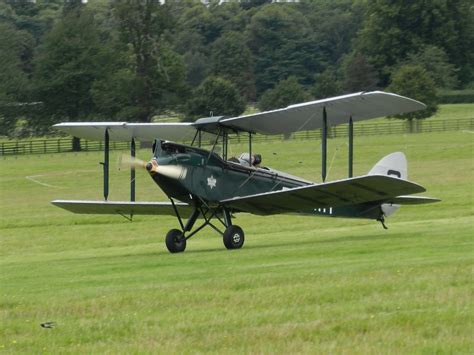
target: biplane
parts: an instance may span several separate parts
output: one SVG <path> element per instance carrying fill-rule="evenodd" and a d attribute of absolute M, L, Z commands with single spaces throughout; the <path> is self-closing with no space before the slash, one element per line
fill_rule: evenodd
<path fill-rule="evenodd" d="M 353 124 L 358 121 L 416 111 L 426 107 L 423 103 L 395 94 L 376 91 L 357 93 L 293 105 L 280 109 L 236 117 L 212 116 L 188 123 L 67 122 L 53 126 L 76 137 L 104 141 L 103 175 L 104 179 L 104 201 L 55 200 L 51 203 L 74 213 L 93 214 L 117 214 L 131 218 L 135 215 L 175 215 L 180 228 L 170 230 L 165 237 L 166 247 L 172 253 L 185 251 L 187 241 L 208 225 L 222 237 L 226 249 L 237 249 L 243 246 L 245 237 L 242 228 L 232 222 L 237 213 L 249 213 L 264 216 L 279 214 L 299 214 L 313 216 L 360 218 L 380 221 L 385 229 L 385 217 L 391 215 L 403 204 L 423 204 L 439 201 L 438 199 L 413 195 L 426 191 L 423 187 L 408 180 L 406 158 L 402 152 L 393 153 L 381 159 L 366 175 L 353 177 Z M 264 166 L 262 156 L 253 152 L 252 139 L 256 135 L 276 135 L 321 129 L 321 157 L 322 183 L 313 182 Z M 131 146 L 130 201 L 108 201 L 109 187 L 109 151 L 110 141 L 129 141 Z M 341 180 L 326 182 L 328 127 L 348 123 L 348 177 Z M 143 167 L 168 198 L 170 202 L 135 202 L 135 169 Z M 248 150 L 238 157 L 229 157 L 229 138 L 233 135 L 248 135 Z M 143 163 L 135 158 L 137 141 L 153 142 L 151 160 Z M 213 142 L 211 150 L 202 147 L 204 141 Z M 180 143 L 185 141 L 192 143 L 187 145 Z"/>

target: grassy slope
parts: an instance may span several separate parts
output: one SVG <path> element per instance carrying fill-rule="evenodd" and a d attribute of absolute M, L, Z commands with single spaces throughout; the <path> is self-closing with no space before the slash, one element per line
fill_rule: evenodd
<path fill-rule="evenodd" d="M 362 175 L 381 157 L 393 151 L 404 150 L 409 160 L 409 178 L 427 187 L 429 195 L 443 198 L 443 203 L 416 207 L 405 207 L 388 221 L 389 231 L 384 231 L 378 223 L 368 221 L 286 216 L 265 217 L 239 216 L 235 222 L 243 227 L 247 237 L 245 248 L 237 251 L 226 251 L 219 237 L 210 229 L 191 240 L 185 253 L 171 256 L 164 247 L 164 233 L 178 225 L 173 218 L 137 217 L 133 224 L 117 216 L 85 216 L 73 215 L 48 205 L 53 198 L 101 198 L 99 154 L 90 153 L 10 158 L 0 161 L 0 320 L 0 351 L 113 353 L 162 352 L 309 352 L 362 353 L 441 352 L 472 353 L 472 323 L 473 147 L 472 134 L 465 132 L 356 138 L 355 172 Z M 314 180 L 319 180 L 319 141 L 290 141 L 265 143 L 255 149 L 263 154 L 265 164 Z M 343 178 L 346 170 L 346 140 L 330 140 L 330 179 Z M 163 197 L 144 174 L 140 174 L 137 193 L 140 200 L 157 200 Z M 113 173 L 111 199 L 127 199 L 127 171 Z M 56 320 L 57 328 L 50 330 L 40 328 L 39 323 Z M 46 186 L 27 180 L 24 176 L 31 176 Z M 147 159 L 150 152 L 140 151 L 140 156 Z"/>

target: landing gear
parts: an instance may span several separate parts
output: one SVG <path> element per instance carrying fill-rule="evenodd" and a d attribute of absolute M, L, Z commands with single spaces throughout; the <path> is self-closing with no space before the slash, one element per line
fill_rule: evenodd
<path fill-rule="evenodd" d="M 186 246 L 186 238 L 183 237 L 183 233 L 179 230 L 177 229 L 172 229 L 167 233 L 166 238 L 166 245 L 170 253 L 177 253 L 182 252 L 185 250 Z"/>
<path fill-rule="evenodd" d="M 166 245 L 168 250 L 172 253 L 176 253 L 183 252 L 186 247 L 186 241 L 192 237 L 206 226 L 209 226 L 222 236 L 224 244 L 227 249 L 238 249 L 242 247 L 244 243 L 244 232 L 240 227 L 232 224 L 232 220 L 231 212 L 223 206 L 211 208 L 205 201 L 195 198 L 195 203 L 193 212 L 189 217 L 185 224 L 184 224 L 177 207 L 172 198 L 170 198 L 176 216 L 180 224 L 181 230 L 175 229 L 170 230 L 166 236 Z M 227 229 L 223 232 L 210 221 L 214 218 Z M 204 221 L 199 227 L 192 229 L 200 216 Z"/>
<path fill-rule="evenodd" d="M 244 243 L 244 233 L 242 229 L 238 226 L 236 225 L 231 225 L 226 228 L 226 229 L 223 235 L 223 240 L 224 244 L 227 249 L 238 249 L 242 247 Z"/>

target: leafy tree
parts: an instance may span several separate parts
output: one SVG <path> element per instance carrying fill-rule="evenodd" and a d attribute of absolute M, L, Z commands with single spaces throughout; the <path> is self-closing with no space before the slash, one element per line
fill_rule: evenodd
<path fill-rule="evenodd" d="M 208 52 L 208 48 L 204 44 L 205 40 L 203 36 L 198 33 L 186 30 L 187 29 L 180 29 L 173 37 L 174 49 L 183 56 L 185 65 L 186 75 L 186 81 L 189 86 L 194 87 L 198 86 L 209 74 L 211 71 L 211 66 Z"/>
<path fill-rule="evenodd" d="M 293 75 L 304 84 L 312 84 L 314 73 L 320 70 L 320 58 L 321 52 L 318 44 L 311 35 L 309 23 L 294 6 L 278 4 L 271 4 L 262 7 L 252 18 L 248 27 L 249 45 L 255 59 L 255 73 L 257 89 L 257 95 L 273 87 L 280 81 Z"/>
<path fill-rule="evenodd" d="M 471 0 L 443 0 L 423 1 L 395 0 L 328 0 L 306 1 L 295 4 L 271 4 L 270 0 L 224 3 L 214 0 L 207 6 L 195 0 L 168 1 L 162 6 L 157 0 L 90 1 L 86 6 L 79 0 L 47 0 L 34 4 L 22 1 L 0 2 L 0 113 L 3 126 L 13 127 L 19 116 L 28 117 L 28 128 L 48 127 L 53 121 L 87 119 L 149 121 L 162 110 L 186 110 L 198 101 L 197 96 L 189 100 L 192 88 L 200 87 L 203 93 L 205 79 L 212 76 L 230 81 L 241 95 L 233 102 L 262 99 L 262 103 L 274 94 L 278 84 L 291 76 L 318 98 L 338 95 L 347 91 L 371 90 L 377 85 L 386 86 L 404 66 L 420 65 L 439 87 L 464 88 L 474 81 L 474 8 Z M 42 100 L 43 106 L 17 105 Z M 205 106 L 199 115 L 208 115 L 211 109 Z M 288 104 L 273 97 L 278 106 Z M 216 114 L 223 110 L 217 105 Z M 271 89 L 264 99 L 261 95 Z M 43 109 L 40 115 L 34 109 Z"/>
<path fill-rule="evenodd" d="M 350 57 L 345 66 L 345 77 L 344 88 L 346 92 L 350 92 L 369 91 L 376 89 L 378 80 L 377 73 L 373 65 L 370 64 L 365 56 L 359 53 L 355 53 L 354 55 Z"/>
<path fill-rule="evenodd" d="M 177 26 L 180 32 L 192 33 L 197 35 L 202 38 L 204 46 L 211 43 L 220 36 L 223 24 L 215 17 L 213 17 L 211 11 L 204 5 L 199 2 L 195 2 L 194 6 L 184 9 L 177 22 Z"/>
<path fill-rule="evenodd" d="M 474 45 L 474 11 L 471 0 L 444 0 L 422 1 L 400 0 L 387 1 L 375 0 L 368 0 L 366 4 L 366 10 L 363 27 L 358 36 L 356 43 L 356 48 L 369 57 L 369 61 L 382 73 L 382 85 L 387 83 L 392 67 L 405 60 L 408 54 L 414 52 L 423 45 L 433 45 L 446 50 L 452 63 L 462 69 L 460 74 L 468 75 L 467 77 L 459 76 L 461 81 L 468 82 L 473 75 L 472 64 L 474 57 L 472 49 Z"/>
<path fill-rule="evenodd" d="M 208 75 L 221 75 L 221 70 L 213 70 L 213 59 L 210 57 L 217 57 L 211 53 L 214 49 L 214 42 L 218 40 L 227 32 L 240 31 L 246 24 L 239 15 L 242 11 L 238 3 L 226 3 L 219 6 L 215 1 L 208 8 L 199 2 L 193 2 L 187 3 L 185 7 L 180 3 L 173 2 L 171 5 L 176 16 L 176 24 L 172 38 L 174 47 L 176 51 L 184 56 L 187 70 L 186 78 L 189 85 L 193 87 L 198 86 Z M 232 75 L 225 76 L 232 80 Z M 180 8 L 179 12 L 176 8 Z"/>
<path fill-rule="evenodd" d="M 24 104 L 28 100 L 30 85 L 28 78 L 29 61 L 29 57 L 32 50 L 34 41 L 31 35 L 25 31 L 15 29 L 12 25 L 5 23 L 0 23 L 0 135 L 8 135 L 13 129 L 17 119 L 24 111 Z"/>
<path fill-rule="evenodd" d="M 216 2 L 212 4 L 209 8 L 212 17 L 216 27 L 220 31 L 214 40 L 216 40 L 226 33 L 229 32 L 241 32 L 249 22 L 252 14 L 253 14 L 253 10 L 249 11 L 244 11 L 241 5 L 236 1 L 230 2 L 222 3 Z"/>
<path fill-rule="evenodd" d="M 299 84 L 296 77 L 292 76 L 287 79 L 280 82 L 274 88 L 267 91 L 263 94 L 257 106 L 262 110 L 268 110 L 286 107 L 286 106 L 311 100 L 311 95 L 305 90 L 303 86 Z"/>
<path fill-rule="evenodd" d="M 97 28 L 94 21 L 94 15 L 85 8 L 78 8 L 65 14 L 63 19 L 57 23 L 48 34 L 43 45 L 39 49 L 36 60 L 36 66 L 34 77 L 36 99 L 44 103 L 42 116 L 31 118 L 31 125 L 45 131 L 54 122 L 60 120 L 77 120 L 87 118 L 95 112 L 95 107 L 91 92 L 91 88 L 95 80 L 101 77 L 104 68 L 101 58 L 101 45 Z"/>
<path fill-rule="evenodd" d="M 315 76 L 315 83 L 312 89 L 312 93 L 315 98 L 320 99 L 341 95 L 343 92 L 340 81 L 339 81 L 335 71 L 329 67 L 323 72 Z"/>
<path fill-rule="evenodd" d="M 437 111 L 437 99 L 435 83 L 434 82 L 426 71 L 421 66 L 411 65 L 407 65 L 401 67 L 393 73 L 391 83 L 387 89 L 388 91 L 412 98 L 422 102 L 428 106 L 425 110 L 395 116 L 395 117 L 409 120 L 429 117 Z"/>
<path fill-rule="evenodd" d="M 34 39 L 36 43 L 39 43 L 44 34 L 50 31 L 55 20 L 60 16 L 64 1 L 62 0 L 50 0 L 46 1 L 39 1 L 35 3 L 24 1 L 9 1 L 9 4 L 4 3 L 0 3 L 0 21 L 5 21 L 14 25 L 17 29 L 27 31 Z"/>
<path fill-rule="evenodd" d="M 212 47 L 212 66 L 213 74 L 227 79 L 237 86 L 241 94 L 249 100 L 255 100 L 255 84 L 253 70 L 253 58 L 251 53 L 245 42 L 245 38 L 242 34 L 235 32 L 228 32 L 215 41 Z"/>
<path fill-rule="evenodd" d="M 454 65 L 450 63 L 446 53 L 444 50 L 435 46 L 428 45 L 422 47 L 418 52 L 409 54 L 405 64 L 419 65 L 424 68 L 434 81 L 437 88 L 445 88 L 450 89 L 454 88 L 459 84 L 456 76 L 457 70 Z"/>
<path fill-rule="evenodd" d="M 143 122 L 149 121 L 158 108 L 163 106 L 165 96 L 169 97 L 170 93 L 179 94 L 179 90 L 183 88 L 183 81 L 185 76 L 182 58 L 170 49 L 163 37 L 166 31 L 172 24 L 172 19 L 169 15 L 169 8 L 161 5 L 155 0 L 135 1 L 130 0 L 122 2 L 116 2 L 113 6 L 113 14 L 120 25 L 121 39 L 125 44 L 129 44 L 132 50 L 134 77 L 131 95 L 134 99 L 137 110 L 136 120 Z"/>
<path fill-rule="evenodd" d="M 262 5 L 267 4 L 272 2 L 272 0 L 241 0 L 240 2 L 242 7 L 246 9 L 249 9 L 253 7 L 257 7 Z"/>
<path fill-rule="evenodd" d="M 207 56 L 203 52 L 199 51 L 189 51 L 184 54 L 184 58 L 186 69 L 186 81 L 190 86 L 195 87 L 199 85 L 209 74 L 211 70 L 209 60 Z"/>
<path fill-rule="evenodd" d="M 108 72 L 104 78 L 95 80 L 91 89 L 91 93 L 98 112 L 104 120 L 127 120 L 134 121 L 140 113 L 140 109 L 136 104 L 134 95 L 136 83 L 136 78 L 132 69 L 124 65 Z"/>
<path fill-rule="evenodd" d="M 321 50 L 321 63 L 325 68 L 330 65 L 334 65 L 339 59 L 352 50 L 352 43 L 355 38 L 363 20 L 363 13 L 364 7 L 359 4 L 359 2 L 351 0 L 319 0 L 299 3 L 297 8 L 303 17 L 307 18 L 311 28 L 311 34 Z"/>
<path fill-rule="evenodd" d="M 239 93 L 238 89 L 229 81 L 225 79 L 217 77 L 208 77 L 193 93 L 192 97 L 188 103 L 187 108 L 187 113 L 191 118 L 206 117 L 213 115 L 219 116 L 223 115 L 230 116 L 237 116 L 244 112 L 245 108 L 245 102 Z"/>
<path fill-rule="evenodd" d="M 448 56 L 449 62 L 459 69 L 457 72 L 457 77 L 460 84 L 466 86 L 469 82 L 474 81 L 474 14 L 474 7 L 471 0 L 446 0 L 448 11 L 443 15 L 447 16 L 443 20 L 447 22 L 451 29 L 445 36 L 437 39 L 438 32 L 432 36 L 433 41 L 425 41 L 444 50 Z"/>

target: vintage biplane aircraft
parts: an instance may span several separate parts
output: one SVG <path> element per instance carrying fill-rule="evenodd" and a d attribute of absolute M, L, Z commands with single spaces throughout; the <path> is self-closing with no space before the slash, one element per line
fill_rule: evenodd
<path fill-rule="evenodd" d="M 403 153 L 393 153 L 383 158 L 364 176 L 353 177 L 353 122 L 425 109 L 425 105 L 417 101 L 394 94 L 376 91 L 358 93 L 298 104 L 271 111 L 230 118 L 218 116 L 203 118 L 191 123 L 68 122 L 54 125 L 59 129 L 77 137 L 104 141 L 104 201 L 53 200 L 53 204 L 75 213 L 98 214 L 118 214 L 124 216 L 143 215 L 176 215 L 180 228 L 170 230 L 165 237 L 166 245 L 171 254 L 186 250 L 186 241 L 206 226 L 210 226 L 222 236 L 225 247 L 229 249 L 240 249 L 244 243 L 244 231 L 231 222 L 235 214 L 245 212 L 264 216 L 278 214 L 297 214 L 336 217 L 363 218 L 380 221 L 385 228 L 384 219 L 393 213 L 403 204 L 421 204 L 439 201 L 438 199 L 411 195 L 426 191 L 423 187 L 407 180 L 407 162 Z M 262 165 L 262 156 L 253 153 L 252 136 L 256 134 L 267 135 L 284 134 L 321 128 L 322 174 L 323 183 L 315 183 Z M 108 201 L 109 157 L 109 141 L 131 141 L 131 163 L 130 201 Z M 348 152 L 349 156 L 348 179 L 326 182 L 327 141 L 328 127 L 348 122 Z M 135 202 L 135 169 L 141 165 L 168 197 L 171 202 Z M 237 158 L 228 156 L 229 135 L 248 134 L 249 150 Z M 146 163 L 135 159 L 135 140 L 154 142 L 152 159 Z M 201 142 L 213 138 L 213 148 L 207 151 L 201 147 Z M 175 141 L 193 141 L 189 146 Z M 203 221 L 196 229 L 195 226 L 200 217 Z"/>

